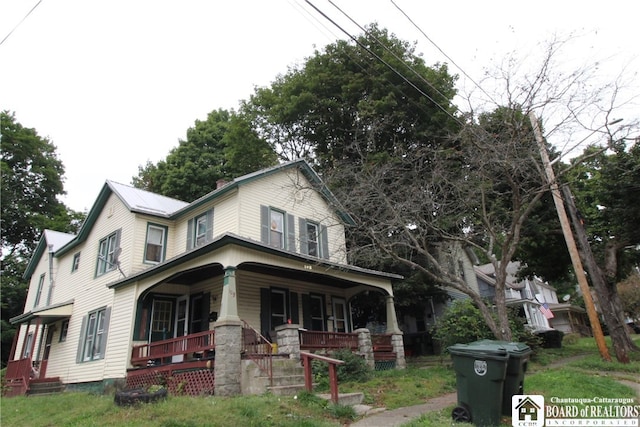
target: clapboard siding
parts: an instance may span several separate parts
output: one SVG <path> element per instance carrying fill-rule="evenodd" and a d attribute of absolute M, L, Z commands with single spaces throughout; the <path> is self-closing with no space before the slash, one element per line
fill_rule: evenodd
<path fill-rule="evenodd" d="M 330 261 L 341 263 L 346 263 L 346 247 L 344 235 L 344 226 L 332 209 L 318 193 L 310 188 L 310 184 L 302 173 L 296 169 L 281 171 L 270 176 L 268 180 L 255 180 L 240 187 L 238 204 L 241 208 L 238 213 L 239 225 L 238 234 L 260 242 L 260 206 L 264 205 L 281 210 L 296 217 L 296 252 L 300 252 L 299 239 L 299 231 L 297 227 L 297 218 L 304 218 L 318 223 L 327 226 L 328 234 Z"/>

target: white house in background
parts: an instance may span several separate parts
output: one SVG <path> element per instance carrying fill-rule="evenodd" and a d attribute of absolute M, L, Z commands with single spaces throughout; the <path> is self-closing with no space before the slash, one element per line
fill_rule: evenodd
<path fill-rule="evenodd" d="M 77 235 L 45 231 L 24 274 L 29 289 L 23 313 L 10 321 L 18 326 L 6 377 L 15 395 L 28 391 L 31 382 L 54 378 L 70 388 L 97 388 L 161 374 L 173 377 L 190 371 L 185 381 L 202 385 L 195 393 L 214 391 L 221 395 L 241 393 L 241 363 L 250 355 L 261 364 L 274 347 L 283 356 L 294 355 L 306 346 L 328 348 L 354 342 L 349 300 L 359 293 L 373 291 L 385 294 L 389 343 L 380 346 L 397 358 L 397 367 L 404 366 L 402 336 L 394 313 L 392 281 L 402 277 L 349 265 L 346 255 L 345 226 L 353 222 L 307 163 L 301 159 L 250 174 L 219 185 L 208 194 L 190 204 L 107 180 Z M 281 333 L 287 338 L 280 343 Z"/>

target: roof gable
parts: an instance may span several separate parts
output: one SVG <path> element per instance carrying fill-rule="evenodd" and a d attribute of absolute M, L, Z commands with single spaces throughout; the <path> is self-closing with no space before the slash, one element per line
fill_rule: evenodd
<path fill-rule="evenodd" d="M 23 278 L 28 280 L 33 273 L 39 261 L 45 252 L 50 249 L 51 251 L 55 252 L 62 247 L 74 239 L 76 236 L 72 234 L 45 229 L 41 236 L 41 237 L 23 275 Z"/>
<path fill-rule="evenodd" d="M 335 211 L 339 218 L 345 223 L 351 225 L 355 225 L 353 218 L 346 212 L 333 194 L 326 186 L 318 175 L 304 159 L 300 159 L 284 163 L 239 177 L 219 188 L 203 196 L 181 209 L 175 212 L 171 216 L 172 220 L 199 207 L 216 199 L 241 186 L 259 179 L 261 179 L 288 169 L 297 168 L 307 179 L 313 187 Z"/>

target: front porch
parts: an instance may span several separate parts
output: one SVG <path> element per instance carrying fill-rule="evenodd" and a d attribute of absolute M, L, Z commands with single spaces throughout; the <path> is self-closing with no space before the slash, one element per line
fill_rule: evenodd
<path fill-rule="evenodd" d="M 394 339 L 394 334 L 382 334 L 372 335 L 368 329 L 360 329 L 352 333 L 341 333 L 303 330 L 294 324 L 287 324 L 277 327 L 275 331 L 277 339 L 272 343 L 244 321 L 240 329 L 240 359 L 247 361 L 257 368 L 258 375 L 265 380 L 266 386 L 274 386 L 273 365 L 273 358 L 293 360 L 299 364 L 301 351 L 328 354 L 334 351 L 347 348 L 361 355 L 372 369 L 380 370 L 405 367 L 402 350 L 402 339 L 401 334 Z M 227 346 L 216 347 L 216 332 L 212 330 L 146 344 L 136 345 L 132 348 L 131 364 L 133 368 L 127 370 L 126 383 L 127 388 L 143 388 L 153 385 L 164 385 L 170 393 L 196 396 L 216 394 L 216 359 L 223 357 Z M 239 385 L 242 382 L 252 385 L 251 390 L 241 390 L 242 394 L 267 391 L 255 387 L 257 380 L 249 378 L 241 379 L 248 374 L 246 368 L 236 377 Z"/>

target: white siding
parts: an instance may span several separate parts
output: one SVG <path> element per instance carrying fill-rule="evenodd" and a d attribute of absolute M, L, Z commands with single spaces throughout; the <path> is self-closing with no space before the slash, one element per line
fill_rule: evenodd
<path fill-rule="evenodd" d="M 298 218 L 303 218 L 314 221 L 326 226 L 328 231 L 329 253 L 331 262 L 346 263 L 346 247 L 344 235 L 344 226 L 332 209 L 320 194 L 311 188 L 304 175 L 295 169 L 291 169 L 270 175 L 268 179 L 253 181 L 242 186 L 239 193 L 237 218 L 239 219 L 239 234 L 260 242 L 260 206 L 263 205 L 279 209 L 295 216 L 296 239 L 299 240 Z M 296 252 L 300 251 L 299 242 L 297 242 Z"/>

